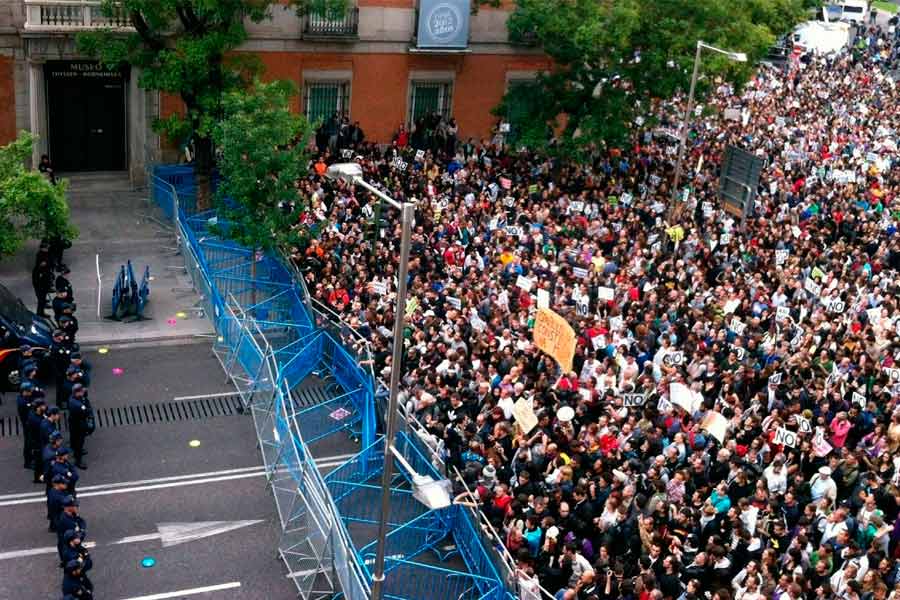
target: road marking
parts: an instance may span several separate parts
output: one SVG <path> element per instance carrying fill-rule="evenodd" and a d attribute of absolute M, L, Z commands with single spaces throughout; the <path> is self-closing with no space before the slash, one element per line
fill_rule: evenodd
<path fill-rule="evenodd" d="M 194 588 L 176 591 L 142 596 L 130 597 L 122 600 L 163 600 L 171 598 L 175 598 L 218 591 L 242 587 L 240 582 L 230 582 L 230 583 Z"/>
<path fill-rule="evenodd" d="M 173 401 L 180 401 L 193 400 L 214 398 L 223 397 L 229 397 L 240 396 L 241 392 L 232 391 L 230 392 L 226 392 L 216 393 L 197 395 L 183 396 L 179 396 L 173 397 Z"/>
<path fill-rule="evenodd" d="M 260 473 L 265 473 L 264 467 L 259 465 L 255 466 L 217 471 L 131 481 L 78 487 L 79 495 L 85 497 L 96 495 L 106 495 L 119 488 L 125 488 L 129 491 L 143 491 L 130 489 L 139 486 L 147 486 L 151 484 L 158 484 L 206 478 L 210 478 L 209 481 L 215 481 L 217 477 L 238 474 L 247 474 L 252 477 Z M 45 500 L 45 491 L 0 495 L 0 506 L 9 506 Z M 352 453 L 319 458 L 315 460 L 320 469 L 338 466 L 356 454 Z M 99 490 L 106 491 L 106 494 L 92 493 Z M 25 502 L 14 502 L 17 500 L 29 500 Z M 145 489 L 159 489 L 154 487 L 148 487 Z M 205 480 L 197 483 L 204 483 L 209 482 Z M 191 485 L 190 482 L 183 485 Z"/>
<path fill-rule="evenodd" d="M 224 521 L 213 521 L 190 523 L 162 523 L 157 525 L 163 547 L 168 547 L 224 533 L 263 522 L 263 520 Z"/>
<path fill-rule="evenodd" d="M 53 547 L 45 547 L 30 549 L 4 552 L 0 554 L 0 561 L 41 555 L 46 554 L 53 554 L 59 552 L 55 546 Z M 87 548 L 92 548 L 96 546 L 96 542 L 88 542 L 83 545 Z"/>

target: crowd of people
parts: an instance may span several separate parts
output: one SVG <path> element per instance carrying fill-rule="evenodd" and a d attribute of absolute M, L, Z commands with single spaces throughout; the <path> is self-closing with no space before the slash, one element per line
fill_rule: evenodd
<path fill-rule="evenodd" d="M 94 429 L 94 414 L 88 394 L 92 367 L 82 356 L 76 338 L 78 327 L 73 289 L 67 277 L 69 270 L 63 262 L 64 243 L 42 242 L 35 260 L 33 282 L 37 299 L 37 313 L 44 317 L 47 305 L 51 306 L 56 329 L 52 332 L 52 343 L 47 348 L 22 345 L 19 349 L 19 364 L 20 386 L 17 398 L 17 412 L 24 435 L 23 452 L 24 468 L 32 472 L 34 484 L 44 484 L 46 491 L 48 532 L 56 534 L 59 566 L 63 571 L 62 592 L 64 600 L 93 599 L 93 585 L 87 574 L 92 569 L 92 558 L 84 544 L 87 532 L 85 521 L 79 513 L 77 491 L 80 470 L 87 469 L 85 442 Z M 50 380 L 55 384 L 55 401 L 53 406 L 48 405 L 45 389 Z M 63 419 L 67 422 L 68 446 L 62 432 Z"/>
<path fill-rule="evenodd" d="M 408 284 L 402 380 L 404 406 L 425 426 L 448 465 L 458 469 L 519 568 L 559 600 L 608 598 L 782 600 L 805 598 L 900 599 L 900 279 L 898 126 L 900 94 L 893 77 L 900 50 L 893 28 L 861 29 L 853 47 L 829 56 L 806 56 L 780 67 L 763 66 L 741 91 L 719 81 L 690 121 L 686 158 L 686 192 L 678 194 L 677 220 L 667 220 L 684 97 L 660 103 L 622 149 L 597 144 L 589 161 L 571 163 L 503 144 L 503 136 L 465 142 L 399 132 L 388 149 L 364 143 L 350 145 L 366 176 L 398 200 L 417 201 Z M 376 376 L 389 379 L 399 234 L 396 212 L 384 207 L 385 227 L 374 223 L 377 199 L 361 188 L 326 179 L 318 167 L 299 186 L 309 203 L 296 225 L 322 224 L 320 237 L 291 253 L 313 297 L 337 313 L 354 332 L 345 341 L 370 351 Z M 765 161 L 752 212 L 745 222 L 725 210 L 718 194 L 721 160 L 729 145 L 745 149 Z M 565 371 L 533 343 L 532 329 L 539 306 L 563 316 L 578 335 L 573 366 Z M 321 163 L 344 162 L 346 157 L 322 147 Z"/>

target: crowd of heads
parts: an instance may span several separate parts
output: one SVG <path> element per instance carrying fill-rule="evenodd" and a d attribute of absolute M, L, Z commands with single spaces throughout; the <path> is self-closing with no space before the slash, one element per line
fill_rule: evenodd
<path fill-rule="evenodd" d="M 900 598 L 900 455 L 900 279 L 898 130 L 900 94 L 893 77 L 899 49 L 892 29 L 872 27 L 842 53 L 762 67 L 740 91 L 718 81 L 689 123 L 683 191 L 670 198 L 684 97 L 660 103 L 624 148 L 597 145 L 587 161 L 569 162 L 517 148 L 502 127 L 492 139 L 425 143 L 401 131 L 388 148 L 357 143 L 351 154 L 369 179 L 398 200 L 416 201 L 403 339 L 402 398 L 405 409 L 423 424 L 450 469 L 458 470 L 519 568 L 561 600 L 602 598 Z M 308 204 L 296 226 L 320 225 L 320 236 L 292 253 L 313 298 L 341 317 L 352 333 L 344 341 L 370 353 L 375 376 L 389 378 L 400 233 L 398 215 L 360 187 L 324 178 L 319 169 L 299 186 Z M 721 161 L 729 145 L 744 149 L 764 161 L 752 213 L 745 219 L 726 210 L 719 194 Z M 534 345 L 532 330 L 539 305 L 562 315 L 578 335 L 573 367 L 568 371 Z M 326 152 L 319 163 L 346 162 L 348 157 Z"/>

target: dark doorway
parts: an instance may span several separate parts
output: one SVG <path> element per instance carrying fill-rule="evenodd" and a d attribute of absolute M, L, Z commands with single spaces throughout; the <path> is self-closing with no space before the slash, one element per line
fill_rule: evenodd
<path fill-rule="evenodd" d="M 117 171 L 127 169 L 127 154 L 125 92 L 128 73 L 123 71 L 105 69 L 100 63 L 82 61 L 52 61 L 45 64 L 47 95 L 50 157 L 56 172 L 86 171 Z"/>

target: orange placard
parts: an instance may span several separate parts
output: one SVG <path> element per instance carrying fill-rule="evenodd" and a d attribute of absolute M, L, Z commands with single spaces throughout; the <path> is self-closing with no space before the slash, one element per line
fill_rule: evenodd
<path fill-rule="evenodd" d="M 549 308 L 542 308 L 538 310 L 533 332 L 533 341 L 537 347 L 555 359 L 565 372 L 571 371 L 576 345 L 576 333 L 564 318 Z"/>

